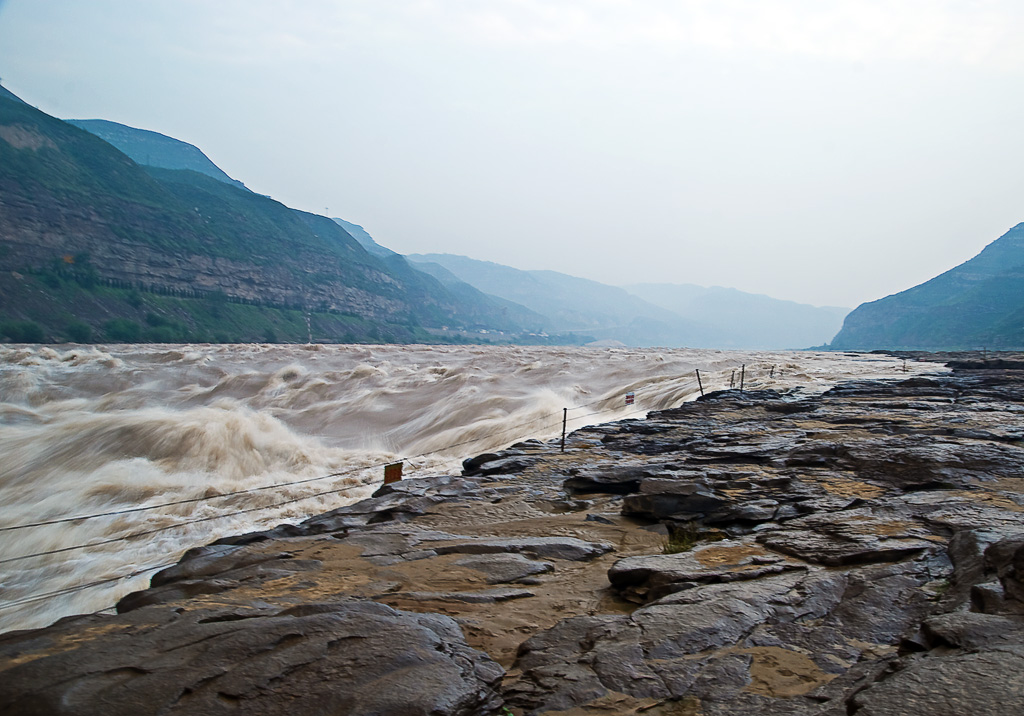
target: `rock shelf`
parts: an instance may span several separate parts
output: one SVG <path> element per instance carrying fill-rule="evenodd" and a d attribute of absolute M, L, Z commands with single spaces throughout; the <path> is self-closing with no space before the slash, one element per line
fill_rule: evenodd
<path fill-rule="evenodd" d="M 561 453 L 557 443 L 526 442 L 466 461 L 464 473 L 408 480 L 382 487 L 369 499 L 292 525 L 230 538 L 186 553 L 178 564 L 154 576 L 149 589 L 124 597 L 116 614 L 69 617 L 47 628 L 0 635 L 0 712 L 7 714 L 402 714 L 580 714 L 881 716 L 909 714 L 990 716 L 1024 711 L 1024 370 L 980 364 L 964 364 L 950 374 L 843 384 L 821 395 L 723 391 L 673 410 L 574 432 Z"/>

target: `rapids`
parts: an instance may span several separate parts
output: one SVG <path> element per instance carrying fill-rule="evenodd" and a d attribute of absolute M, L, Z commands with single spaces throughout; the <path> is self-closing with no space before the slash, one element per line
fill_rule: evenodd
<path fill-rule="evenodd" d="M 646 411 L 676 406 L 699 395 L 695 369 L 700 369 L 706 392 L 727 386 L 745 364 L 745 387 L 820 391 L 845 378 L 903 376 L 902 362 L 888 356 L 823 353 L 542 347 L 287 345 L 0 346 L 0 631 L 43 626 L 63 616 L 107 609 L 126 593 L 146 587 L 153 571 L 176 561 L 185 549 L 225 536 L 299 520 L 368 497 L 381 482 L 383 464 L 404 459 L 406 478 L 459 470 L 461 459 L 529 438 L 552 439 L 560 436 L 563 408 L 568 408 L 568 428 L 644 415 Z M 941 370 L 934 364 L 909 363 L 911 373 Z M 624 404 L 628 391 L 635 392 L 635 405 Z"/>

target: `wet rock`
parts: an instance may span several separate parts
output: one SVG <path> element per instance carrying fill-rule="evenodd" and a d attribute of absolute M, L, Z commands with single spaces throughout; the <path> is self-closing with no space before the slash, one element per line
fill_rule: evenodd
<path fill-rule="evenodd" d="M 148 589 L 128 594 L 116 604 L 117 613 L 123 613 L 145 606 L 178 601 L 202 595 L 216 594 L 235 589 L 245 584 L 257 584 L 289 576 L 298 572 L 317 570 L 322 565 L 318 560 L 294 559 L 290 553 L 264 554 L 254 553 L 243 547 L 221 547 L 213 545 L 190 550 L 179 564 L 155 574 Z"/>
<path fill-rule="evenodd" d="M 497 453 L 487 453 L 465 461 L 463 465 L 463 476 L 482 476 L 518 474 L 536 463 L 536 459 L 522 453 L 510 450 Z"/>
<path fill-rule="evenodd" d="M 468 648 L 456 623 L 448 617 L 401 612 L 380 604 L 359 602 L 307 605 L 284 611 L 200 610 L 180 613 L 151 608 L 91 621 L 91 630 L 70 648 L 63 645 L 71 625 L 55 625 L 30 637 L 17 633 L 0 639 L 0 653 L 7 657 L 30 650 L 32 657 L 6 670 L 0 684 L 0 711 L 10 716 L 47 713 L 81 716 L 127 716 L 240 713 L 299 716 L 306 714 L 470 715 L 495 711 L 502 703 L 495 691 L 503 670 L 485 655 Z"/>
<path fill-rule="evenodd" d="M 640 483 L 643 478 L 656 473 L 657 467 L 647 464 L 639 465 L 610 465 L 595 469 L 582 470 L 562 483 L 564 487 L 571 495 L 600 493 L 607 494 L 630 494 L 638 491 Z"/>
<path fill-rule="evenodd" d="M 683 520 L 706 515 L 724 507 L 730 501 L 724 496 L 716 493 L 708 481 L 702 478 L 697 480 L 657 479 L 646 479 L 641 484 L 639 494 L 626 496 L 623 503 L 623 514 L 645 517 L 651 519 L 662 519 Z"/>
<path fill-rule="evenodd" d="M 390 598 L 429 602 L 457 602 L 469 604 L 490 604 L 527 598 L 535 596 L 533 592 L 522 589 L 494 589 L 470 592 L 391 592 L 380 596 Z"/>
<path fill-rule="evenodd" d="M 708 514 L 704 522 L 709 525 L 747 523 L 756 524 L 770 521 L 776 518 L 780 505 L 775 499 L 762 498 L 725 506 Z"/>
<path fill-rule="evenodd" d="M 378 496 L 372 497 L 344 507 L 333 510 L 305 521 L 301 525 L 307 534 L 316 534 L 342 532 L 369 525 L 392 521 L 405 522 L 415 516 L 424 514 L 434 506 L 444 501 L 443 497 L 436 495 L 419 494 L 402 491 L 394 491 Z"/>
<path fill-rule="evenodd" d="M 960 716 L 968 712 L 974 716 L 1003 716 L 1024 711 L 1024 681 L 1020 676 L 1024 671 L 1024 648 L 962 655 L 939 659 L 923 658 L 910 661 L 894 674 L 877 682 L 853 697 L 850 712 L 862 716 L 903 716 L 907 714 L 927 714 L 931 716 Z"/>
<path fill-rule="evenodd" d="M 629 596 L 640 595 L 646 601 L 658 600 L 669 594 L 704 584 L 749 580 L 793 570 L 806 570 L 806 565 L 788 560 L 782 556 L 767 552 L 754 542 L 727 541 L 700 546 L 689 552 L 674 554 L 630 557 L 617 561 L 608 572 L 608 579 L 614 587 Z"/>
<path fill-rule="evenodd" d="M 513 539 L 479 539 L 451 545 L 438 546 L 435 549 L 438 554 L 452 554 L 456 553 L 473 554 L 508 553 L 522 553 L 544 559 L 559 559 L 573 561 L 585 561 L 593 559 L 613 550 L 613 545 L 600 542 L 590 542 L 570 537 L 532 537 Z"/>
<path fill-rule="evenodd" d="M 269 540 L 282 539 L 306 535 L 308 531 L 299 526 L 290 524 L 282 524 L 270 530 L 264 530 L 226 537 L 216 540 L 210 546 L 227 545 L 236 545 L 240 546 Z"/>
<path fill-rule="evenodd" d="M 924 621 L 922 628 L 925 639 L 924 644 L 931 648 L 955 648 L 969 650 L 977 650 L 1004 647 L 1019 647 L 1024 644 L 1024 620 L 1018 617 L 972 612 L 955 612 L 931 617 Z"/>
<path fill-rule="evenodd" d="M 178 564 L 156 573 L 151 579 L 151 585 L 156 587 L 183 580 L 188 580 L 215 575 L 253 565 L 266 562 L 292 559 L 292 555 L 288 552 L 264 553 L 253 551 L 244 546 L 231 546 L 225 545 L 200 547 L 187 551 Z"/>
<path fill-rule="evenodd" d="M 178 601 L 205 594 L 216 594 L 238 587 L 238 581 L 227 579 L 203 579 L 201 580 L 184 580 L 171 584 L 130 593 L 118 601 L 115 608 L 118 613 L 125 613 L 146 606 Z"/>
<path fill-rule="evenodd" d="M 465 459 L 462 464 L 464 472 L 468 475 L 472 473 L 485 463 L 495 461 L 501 459 L 502 455 L 497 453 L 485 453 L 471 458 Z"/>
<path fill-rule="evenodd" d="M 985 564 L 990 570 L 994 570 L 1007 598 L 1019 603 L 1020 610 L 1024 612 L 1024 534 L 1002 539 L 988 547 L 985 551 Z"/>
<path fill-rule="evenodd" d="M 551 572 L 554 566 L 549 563 L 534 560 L 517 553 L 495 553 L 466 557 L 455 561 L 456 565 L 476 570 L 485 574 L 488 584 L 501 584 L 518 582 L 536 575 Z"/>
<path fill-rule="evenodd" d="M 800 575 L 776 575 L 752 582 L 701 586 L 669 597 L 676 602 L 661 602 L 640 608 L 628 616 L 573 617 L 522 643 L 516 665 L 519 674 L 505 690 L 511 703 L 534 713 L 578 707 L 617 691 L 638 699 L 674 700 L 690 698 L 726 701 L 742 693 L 750 682 L 751 655 L 734 650 L 754 628 L 772 618 L 793 618 L 784 609 L 799 600 Z"/>
<path fill-rule="evenodd" d="M 897 561 L 937 547 L 933 541 L 922 539 L 929 534 L 914 523 L 905 520 L 877 517 L 869 508 L 812 515 L 788 521 L 785 527 L 771 531 L 759 536 L 759 540 L 767 548 L 813 562 L 832 566 Z"/>
<path fill-rule="evenodd" d="M 851 441 L 844 446 L 835 466 L 854 471 L 863 478 L 890 484 L 904 490 L 941 488 L 961 483 L 966 479 L 977 478 L 984 479 L 993 473 L 1016 477 L 1024 477 L 1024 449 L 1012 445 L 966 443 L 952 440 L 939 440 L 920 435 L 874 440 Z"/>
<path fill-rule="evenodd" d="M 437 543 L 463 538 L 461 536 L 448 533 L 411 527 L 388 525 L 379 525 L 349 533 L 340 539 L 345 543 L 359 548 L 363 559 L 373 564 L 381 566 L 429 558 L 438 554 L 432 547 Z"/>

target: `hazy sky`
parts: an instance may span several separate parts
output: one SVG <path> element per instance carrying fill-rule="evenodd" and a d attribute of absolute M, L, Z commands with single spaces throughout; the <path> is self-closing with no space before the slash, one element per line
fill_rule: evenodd
<path fill-rule="evenodd" d="M 338 216 L 362 225 L 381 243 L 402 253 L 449 251 L 529 269 L 552 269 L 609 283 L 664 282 L 722 285 L 808 303 L 851 306 L 911 287 L 969 258 L 1024 217 L 1024 3 L 1019 0 L 289 0 L 0 0 L 0 77 L 6 87 L 44 111 L 65 118 L 103 118 L 161 132 L 195 144 L 234 178 L 293 207 Z"/>

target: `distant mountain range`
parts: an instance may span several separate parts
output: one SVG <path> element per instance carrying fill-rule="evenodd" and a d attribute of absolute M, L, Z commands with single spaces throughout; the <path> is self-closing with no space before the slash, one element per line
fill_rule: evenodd
<path fill-rule="evenodd" d="M 916 287 L 860 306 L 847 316 L 842 328 L 831 343 L 831 348 L 845 350 L 886 349 L 946 350 L 987 348 L 994 349 L 1024 349 L 1024 223 L 1020 223 L 990 244 L 972 259 Z"/>
<path fill-rule="evenodd" d="M 726 289 L 676 285 L 639 285 L 625 289 L 551 271 L 525 271 L 463 257 L 439 254 L 405 257 L 379 244 L 360 225 L 297 211 L 248 190 L 214 164 L 199 148 L 164 135 L 103 120 L 59 120 L 34 109 L 0 87 L 0 336 L 13 340 L 272 340 L 587 343 L 738 348 L 797 348 L 822 342 L 837 329 L 843 309 L 816 308 Z"/>
<path fill-rule="evenodd" d="M 706 347 L 760 349 L 803 348 L 822 344 L 824 336 L 834 335 L 849 312 L 849 308 L 833 307 L 820 307 L 772 298 L 768 296 L 743 292 L 733 288 L 705 287 L 689 284 L 638 284 L 624 287 L 631 293 L 700 325 L 706 338 Z"/>
<path fill-rule="evenodd" d="M 448 254 L 409 255 L 409 259 L 437 277 L 443 272 L 507 300 L 519 303 L 547 317 L 546 330 L 587 333 L 602 339 L 614 339 L 630 345 L 647 345 L 763 349 L 801 348 L 821 343 L 838 330 L 848 309 L 815 307 L 725 288 L 670 284 L 643 284 L 619 288 L 551 271 L 525 271 L 501 265 Z"/>
<path fill-rule="evenodd" d="M 669 311 L 653 306 L 622 289 L 552 271 L 525 271 L 498 264 L 450 254 L 411 254 L 408 258 L 425 270 L 438 275 L 438 266 L 459 279 L 499 297 L 522 305 L 546 317 L 545 330 L 576 331 L 590 331 L 627 326 L 637 317 L 649 317 L 670 322 L 680 320 Z"/>

